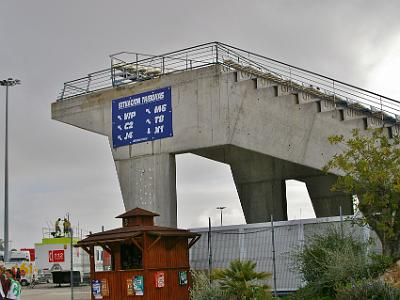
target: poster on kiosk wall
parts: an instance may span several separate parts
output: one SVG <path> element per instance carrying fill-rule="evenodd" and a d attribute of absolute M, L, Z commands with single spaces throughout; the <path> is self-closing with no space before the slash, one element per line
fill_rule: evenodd
<path fill-rule="evenodd" d="M 144 280 L 143 276 L 139 275 L 135 275 L 133 279 L 133 285 L 134 295 L 137 296 L 143 296 L 144 294 Z"/>
<path fill-rule="evenodd" d="M 101 290 L 102 296 L 108 297 L 109 296 L 109 292 L 108 283 L 107 279 L 102 279 L 101 282 Z"/>
<path fill-rule="evenodd" d="M 179 271 L 178 276 L 179 281 L 179 285 L 187 285 L 188 283 L 188 276 L 187 271 Z"/>
<path fill-rule="evenodd" d="M 156 288 L 163 288 L 165 285 L 165 273 L 161 271 L 157 272 L 155 272 L 155 284 Z"/>
<path fill-rule="evenodd" d="M 92 283 L 92 293 L 94 297 L 94 299 L 103 299 L 102 293 L 101 290 L 101 281 L 97 280 L 93 280 Z"/>

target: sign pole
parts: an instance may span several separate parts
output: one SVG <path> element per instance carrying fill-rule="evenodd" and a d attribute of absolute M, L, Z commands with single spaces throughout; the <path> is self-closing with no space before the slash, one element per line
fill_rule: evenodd
<path fill-rule="evenodd" d="M 273 265 L 273 287 L 274 297 L 277 297 L 277 293 L 276 286 L 277 286 L 276 281 L 277 283 L 276 274 L 276 264 L 275 245 L 275 236 L 273 218 L 273 216 L 272 213 L 270 218 L 271 224 L 271 229 L 272 243 L 272 247 Z"/>
<path fill-rule="evenodd" d="M 4 167 L 5 171 L 4 182 L 5 182 L 4 191 L 5 196 L 4 197 L 5 208 L 4 211 L 4 261 L 7 262 L 9 261 L 9 217 L 8 188 L 8 134 L 8 91 L 9 87 L 10 86 L 6 85 L 6 103 L 5 114 L 6 112 L 5 119 L 5 163 Z"/>
<path fill-rule="evenodd" d="M 211 277 L 212 269 L 212 244 L 211 227 L 211 218 L 209 218 L 209 222 L 208 237 L 208 273 L 210 282 L 212 281 Z"/>
<path fill-rule="evenodd" d="M 70 274 L 71 292 L 71 300 L 75 299 L 74 298 L 73 281 L 74 281 L 73 278 L 74 277 L 73 274 L 73 230 L 71 226 L 70 231 Z"/>

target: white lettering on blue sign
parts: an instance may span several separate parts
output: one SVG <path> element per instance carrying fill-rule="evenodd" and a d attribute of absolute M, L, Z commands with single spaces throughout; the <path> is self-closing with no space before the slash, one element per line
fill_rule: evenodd
<path fill-rule="evenodd" d="M 112 139 L 114 148 L 137 143 L 165 138 L 173 136 L 172 123 L 171 86 L 160 89 L 118 99 L 112 100 Z"/>

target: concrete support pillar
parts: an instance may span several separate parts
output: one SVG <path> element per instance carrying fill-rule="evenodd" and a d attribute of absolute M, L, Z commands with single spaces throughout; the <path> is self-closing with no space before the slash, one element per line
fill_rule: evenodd
<path fill-rule="evenodd" d="M 238 191 L 243 210 L 247 223 L 257 223 L 270 221 L 271 213 L 273 216 L 275 221 L 287 220 L 286 191 L 285 180 L 279 179 L 274 180 L 257 182 L 236 182 L 236 186 Z"/>
<path fill-rule="evenodd" d="M 161 216 L 155 218 L 155 223 L 160 226 L 177 227 L 176 179 L 176 171 L 175 156 L 167 153 L 162 153 L 137 157 L 129 159 L 115 161 L 124 203 L 126 211 L 138 207 L 159 213 Z"/>
<path fill-rule="evenodd" d="M 269 222 L 271 213 L 276 221 L 287 220 L 287 213 L 286 190 L 285 179 L 282 174 L 282 164 L 279 160 L 248 151 L 244 152 L 235 150 L 230 152 L 230 164 L 234 180 L 242 206 L 247 223 Z"/>
<path fill-rule="evenodd" d="M 334 175 L 323 175 L 306 178 L 301 180 L 305 182 L 309 193 L 316 216 L 317 217 L 339 216 L 340 205 L 342 208 L 342 214 L 347 215 L 353 214 L 353 206 L 352 197 L 338 192 L 333 192 L 330 190 L 332 186 L 336 181 L 337 177 Z"/>

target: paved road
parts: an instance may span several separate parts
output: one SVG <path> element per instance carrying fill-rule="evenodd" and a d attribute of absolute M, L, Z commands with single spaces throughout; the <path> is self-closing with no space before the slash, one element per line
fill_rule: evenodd
<path fill-rule="evenodd" d="M 68 286 L 56 287 L 51 284 L 47 285 L 39 285 L 32 289 L 28 287 L 22 290 L 21 300 L 70 300 L 71 296 L 70 287 Z M 81 286 L 79 287 L 74 287 L 74 300 L 90 300 L 90 286 Z"/>

